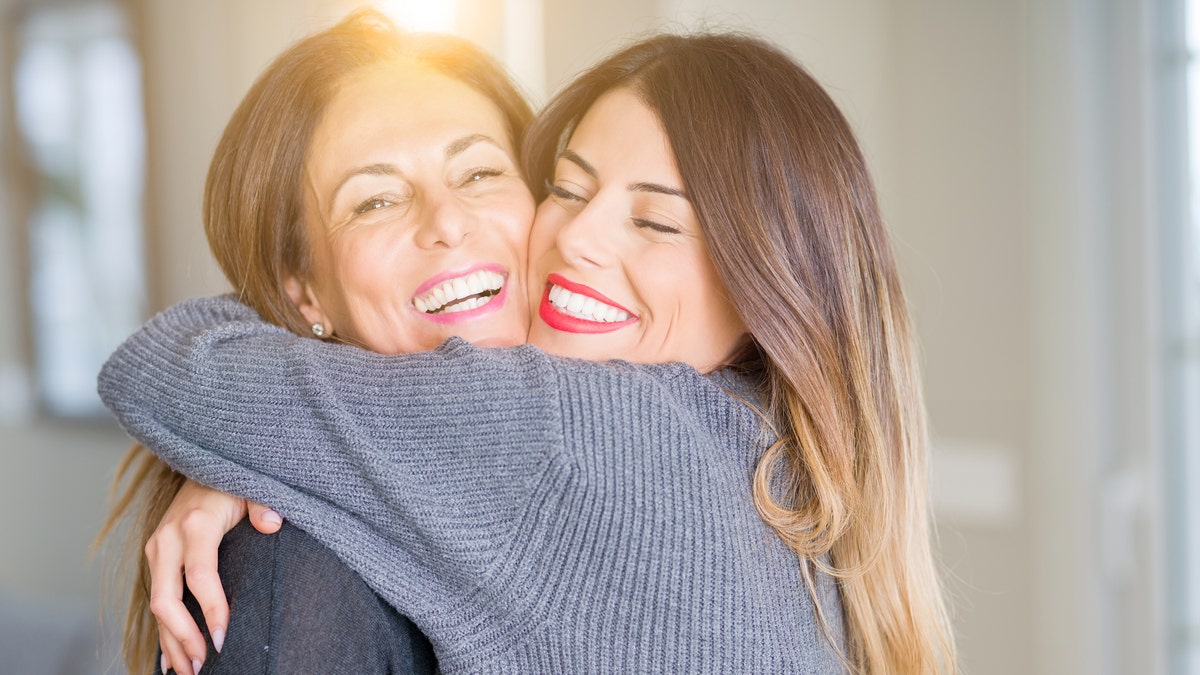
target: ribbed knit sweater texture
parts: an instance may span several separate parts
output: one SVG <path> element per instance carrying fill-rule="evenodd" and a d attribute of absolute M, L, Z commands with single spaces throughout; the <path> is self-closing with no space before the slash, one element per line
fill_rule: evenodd
<path fill-rule="evenodd" d="M 199 482 L 269 505 L 328 546 L 431 638 L 443 672 L 727 672 L 828 673 L 845 671 L 831 643 L 844 650 L 841 604 L 833 580 L 816 572 L 817 591 L 830 633 L 823 631 L 801 574 L 801 562 L 761 520 L 751 499 L 751 472 L 769 439 L 757 414 L 745 403 L 756 396 L 753 381 L 727 370 L 703 376 L 685 364 L 596 363 L 547 355 L 532 346 L 485 350 L 453 337 L 434 351 L 392 357 L 302 337 L 262 321 L 253 310 L 226 296 L 184 302 L 156 316 L 118 349 L 99 374 L 100 395 L 127 431 L 177 470 Z"/>

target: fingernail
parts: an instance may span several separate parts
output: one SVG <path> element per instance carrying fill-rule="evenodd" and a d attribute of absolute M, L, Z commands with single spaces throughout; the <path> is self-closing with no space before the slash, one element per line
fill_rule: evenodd
<path fill-rule="evenodd" d="M 193 671 L 194 675 L 199 675 L 201 668 L 201 663 L 199 660 L 193 659 L 191 663 L 192 663 Z"/>
<path fill-rule="evenodd" d="M 212 631 L 211 635 L 214 647 L 217 653 L 220 653 L 222 649 L 225 636 L 225 631 L 219 628 Z"/>
<path fill-rule="evenodd" d="M 270 509 L 263 512 L 262 516 L 262 520 L 274 524 L 282 524 L 282 517 L 275 511 Z"/>
<path fill-rule="evenodd" d="M 162 675 L 166 675 L 169 669 L 166 655 L 165 653 L 160 656 L 160 667 Z"/>

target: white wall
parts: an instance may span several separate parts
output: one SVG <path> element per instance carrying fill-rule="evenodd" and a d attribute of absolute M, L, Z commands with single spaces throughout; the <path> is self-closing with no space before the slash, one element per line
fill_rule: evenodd
<path fill-rule="evenodd" d="M 1158 428 L 1160 346 L 1155 187 L 1154 177 L 1161 165 L 1155 138 L 1157 87 L 1167 55 L 1155 41 L 1154 28 L 1163 2 L 1057 0 L 1030 4 L 1030 160 L 1028 182 L 1034 380 L 1031 387 L 1032 461 L 1028 472 L 1032 531 L 1035 654 L 1043 672 L 1164 672 L 1164 522 L 1161 432 Z"/>
<path fill-rule="evenodd" d="M 1028 489 L 1021 477 L 1029 464 L 1030 324 L 1026 175 L 1028 143 L 1023 112 L 1026 104 L 1025 8 L 1022 2 L 963 3 L 940 0 L 920 0 L 894 13 L 890 34 L 886 135 L 893 144 L 890 162 L 880 177 L 885 213 L 895 233 L 921 346 L 934 449 L 934 505 L 964 670 L 976 673 L 1036 672 L 1028 623 L 1033 611 L 1029 533 Z"/>

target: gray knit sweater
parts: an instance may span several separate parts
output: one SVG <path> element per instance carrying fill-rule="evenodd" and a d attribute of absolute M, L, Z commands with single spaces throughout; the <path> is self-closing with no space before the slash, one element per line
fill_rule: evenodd
<path fill-rule="evenodd" d="M 726 370 L 705 377 L 683 364 L 594 363 L 550 356 L 535 348 L 481 349 L 453 338 L 432 352 L 390 357 L 298 336 L 262 321 L 253 310 L 227 297 L 188 301 L 157 316 L 119 348 L 99 374 L 100 395 L 128 431 L 182 473 L 204 484 L 270 505 L 332 549 L 430 637 L 444 672 L 844 672 L 822 629 L 800 573 L 801 563 L 756 514 L 750 491 L 751 472 L 766 440 L 759 417 L 740 399 L 754 399 L 753 383 Z M 841 604 L 833 580 L 818 574 L 817 591 L 835 643 L 843 649 Z"/>

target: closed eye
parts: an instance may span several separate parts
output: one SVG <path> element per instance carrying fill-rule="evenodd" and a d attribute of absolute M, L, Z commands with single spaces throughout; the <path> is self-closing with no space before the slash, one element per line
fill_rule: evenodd
<path fill-rule="evenodd" d="M 580 195 L 569 191 L 546 180 L 545 187 L 550 194 L 556 198 L 568 201 L 586 202 L 586 199 Z"/>
<path fill-rule="evenodd" d="M 656 232 L 667 234 L 678 234 L 682 231 L 677 228 L 665 225 L 649 220 L 635 218 L 631 221 L 639 228 L 652 230 Z"/>

